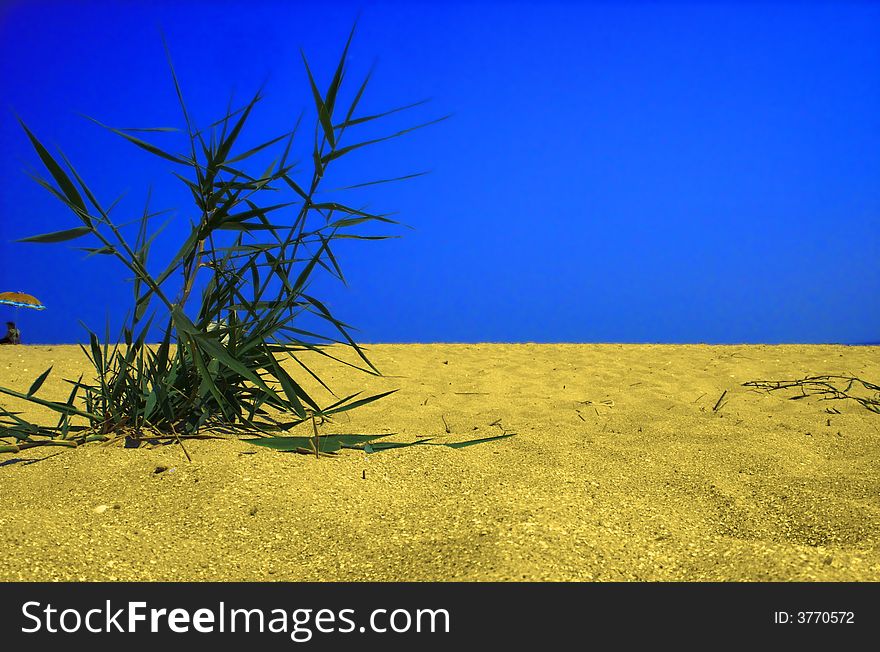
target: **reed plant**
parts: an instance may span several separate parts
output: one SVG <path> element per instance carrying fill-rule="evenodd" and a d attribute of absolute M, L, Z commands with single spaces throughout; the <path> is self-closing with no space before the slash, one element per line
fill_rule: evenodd
<path fill-rule="evenodd" d="M 350 334 L 351 327 L 336 318 L 324 303 L 308 290 L 315 271 L 323 270 L 346 282 L 333 249 L 340 239 L 378 240 L 389 236 L 362 235 L 354 228 L 367 223 L 398 224 L 389 217 L 318 196 L 329 169 L 357 150 L 410 133 L 445 118 L 410 126 L 377 138 L 352 140 L 359 127 L 417 106 L 421 102 L 370 115 L 356 112 L 371 77 L 368 73 L 345 107 L 341 102 L 353 29 L 327 88 L 321 92 L 307 60 L 302 56 L 315 110 L 309 166 L 303 179 L 289 155 L 302 125 L 240 153 L 235 147 L 263 95 L 258 91 L 247 104 L 200 130 L 188 110 L 169 55 L 171 75 L 182 114 L 186 144 L 183 152 L 169 151 L 143 139 L 148 133 L 170 129 L 117 129 L 92 120 L 139 148 L 174 165 L 173 176 L 187 188 L 194 203 L 194 217 L 180 247 L 158 274 L 152 273 L 151 247 L 162 228 L 150 228 L 159 213 L 149 211 L 149 200 L 137 222 L 137 236 L 125 238 L 123 226 L 110 216 L 115 204 L 104 207 L 65 155 L 53 156 L 22 120 L 22 127 L 49 176 L 33 178 L 71 211 L 79 223 L 71 228 L 25 238 L 22 242 L 57 243 L 89 237 L 88 255 L 111 256 L 132 275 L 132 306 L 119 339 L 111 345 L 109 332 L 101 343 L 96 333 L 88 329 L 88 346 L 80 345 L 95 373 L 92 379 L 65 380 L 71 386 L 67 401 L 47 400 L 37 395 L 52 367 L 38 376 L 25 392 L 0 386 L 0 393 L 48 408 L 58 414 L 58 421 L 44 426 L 22 418 L 21 413 L 0 407 L 1 450 L 10 451 L 41 445 L 75 446 L 88 441 L 124 438 L 128 443 L 236 434 L 272 439 L 310 420 L 309 451 L 332 452 L 344 445 L 367 446 L 374 436 L 322 443 L 316 423 L 390 395 L 394 390 L 364 397 L 360 392 L 339 398 L 301 357 L 309 351 L 376 376 L 380 373 Z M 322 405 L 285 367 L 286 360 L 320 384 L 334 398 Z M 244 169 L 256 154 L 274 150 L 277 154 L 269 168 L 256 171 Z M 346 345 L 357 355 L 358 364 L 343 361 L 329 345 Z M 327 329 L 305 330 L 299 317 L 311 314 Z M 292 439 L 279 437 L 273 448 L 302 451 L 303 446 L 283 446 Z M 147 345 L 154 324 L 161 328 L 161 341 Z M 352 187 L 397 181 L 408 177 L 365 182 Z M 292 201 L 277 201 L 285 191 Z"/>

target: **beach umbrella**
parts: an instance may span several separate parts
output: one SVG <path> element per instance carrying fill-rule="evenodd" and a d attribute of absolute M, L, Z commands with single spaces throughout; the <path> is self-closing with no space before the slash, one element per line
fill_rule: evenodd
<path fill-rule="evenodd" d="M 43 310 L 47 307 L 41 303 L 39 299 L 31 295 L 19 292 L 2 292 L 0 295 L 0 304 L 9 305 L 15 307 L 16 317 L 16 321 L 18 321 L 18 312 L 20 308 L 28 308 L 38 310 Z"/>
<path fill-rule="evenodd" d="M 46 308 L 37 298 L 31 295 L 19 292 L 4 292 L 0 294 L 0 304 L 10 305 L 19 308 L 24 307 L 38 310 L 42 310 Z"/>

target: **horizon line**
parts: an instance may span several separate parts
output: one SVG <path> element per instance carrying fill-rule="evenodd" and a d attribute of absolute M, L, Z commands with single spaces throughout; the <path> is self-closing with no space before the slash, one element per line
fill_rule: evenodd
<path fill-rule="evenodd" d="M 745 342 L 740 341 L 730 342 L 688 341 L 683 342 L 651 341 L 551 341 L 520 340 L 516 341 L 505 340 L 490 341 L 391 341 L 357 342 L 358 346 L 407 345 L 481 345 L 507 344 L 570 345 L 615 345 L 638 346 L 642 345 L 677 346 L 831 346 L 880 346 L 880 341 L 848 342 L 835 342 L 831 341 L 819 342 L 777 341 Z M 89 342 L 77 342 L 32 342 L 22 343 L 16 346 L 78 346 Z M 342 342 L 330 343 L 306 342 L 316 346 L 331 346 L 336 344 L 349 345 Z M 150 345 L 159 345 L 160 341 L 146 343 Z"/>

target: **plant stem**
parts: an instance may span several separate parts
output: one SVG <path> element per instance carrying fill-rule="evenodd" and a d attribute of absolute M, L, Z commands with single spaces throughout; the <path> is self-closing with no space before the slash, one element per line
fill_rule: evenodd
<path fill-rule="evenodd" d="M 313 428 L 314 438 L 314 446 L 316 458 L 320 458 L 319 447 L 319 441 L 317 429 L 315 421 L 314 413 L 312 413 L 311 418 Z"/>

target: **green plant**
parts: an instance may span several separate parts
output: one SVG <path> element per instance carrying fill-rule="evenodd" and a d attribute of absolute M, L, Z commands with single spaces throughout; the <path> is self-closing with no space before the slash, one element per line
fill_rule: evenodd
<path fill-rule="evenodd" d="M 459 442 L 433 442 L 431 437 L 418 439 L 411 442 L 380 442 L 374 441 L 389 435 L 336 434 L 332 435 L 318 435 L 316 429 L 313 437 L 276 437 L 245 439 L 249 443 L 284 452 L 294 452 L 303 454 L 332 455 L 343 449 L 355 449 L 370 453 L 419 445 L 440 446 L 456 449 L 512 437 L 516 433 L 509 433 Z"/>
<path fill-rule="evenodd" d="M 384 137 L 343 144 L 357 126 L 412 108 L 415 104 L 364 117 L 354 114 L 370 78 L 368 74 L 343 112 L 339 103 L 352 31 L 326 92 L 321 94 L 303 53 L 316 113 L 310 173 L 302 184 L 293 178 L 295 164 L 287 162 L 298 128 L 236 155 L 232 150 L 262 95 L 259 91 L 248 104 L 202 130 L 198 129 L 188 113 L 173 65 L 171 71 L 189 142 L 186 153 L 167 152 L 133 134 L 176 129 L 108 129 L 138 147 L 175 165 L 175 175 L 190 191 L 197 211 L 187 238 L 159 275 L 150 274 L 147 263 L 152 243 L 165 225 L 148 233 L 149 222 L 160 213 L 149 212 L 149 195 L 133 243 L 123 235 L 123 226 L 110 218 L 115 203 L 105 209 L 64 154 L 54 157 L 22 121 L 22 126 L 51 179 L 33 177 L 73 212 L 82 225 L 22 240 L 37 243 L 58 243 L 89 236 L 96 242 L 84 249 L 90 255 L 113 256 L 133 275 L 133 304 L 120 340 L 111 347 L 108 333 L 103 342 L 89 329 L 89 345 L 81 347 L 96 373 L 93 380 L 66 380 L 72 387 L 66 403 L 36 396 L 52 368 L 42 373 L 25 393 L 0 386 L 0 392 L 50 409 L 60 416 L 52 426 L 36 425 L 10 410 L 0 408 L 0 436 L 16 441 L 0 447 L 5 452 L 40 445 L 74 446 L 89 441 L 125 437 L 129 440 L 188 438 L 240 433 L 271 437 L 311 420 L 318 453 L 316 419 L 324 420 L 387 396 L 391 391 L 361 398 L 359 392 L 320 406 L 281 364 L 289 358 L 332 394 L 330 389 L 297 355 L 305 351 L 314 352 L 374 375 L 380 374 L 342 324 L 307 287 L 318 266 L 346 282 L 330 244 L 341 239 L 381 239 L 388 236 L 357 235 L 350 228 L 369 222 L 397 224 L 387 217 L 316 197 L 328 167 L 355 150 L 411 132 L 445 118 L 402 129 Z M 240 165 L 255 154 L 276 147 L 282 151 L 269 168 L 254 175 Z M 334 335 L 305 331 L 294 320 L 305 312 L 318 316 Z M 344 344 L 357 353 L 364 366 L 346 363 L 327 349 L 330 344 Z M 158 313 L 164 334 L 158 345 L 147 345 L 147 337 Z M 294 201 L 267 204 L 262 198 L 283 189 L 294 194 Z M 204 284 L 193 318 L 192 302 L 199 284 Z M 381 184 L 409 177 L 361 183 Z"/>

